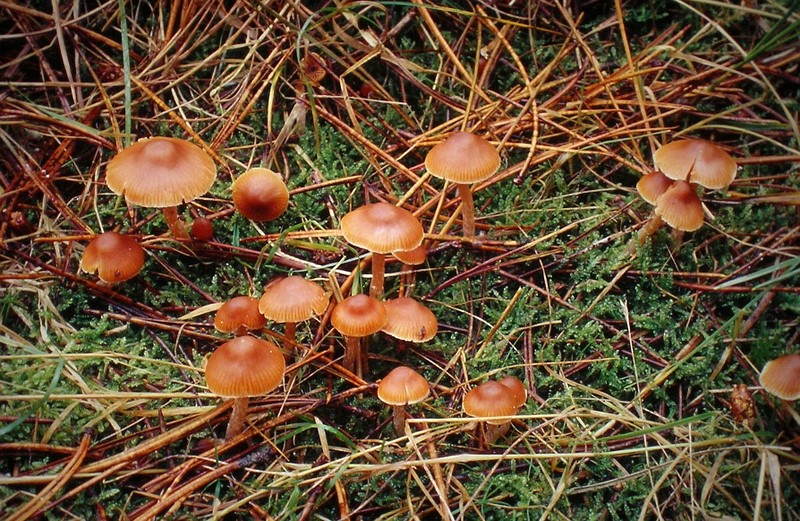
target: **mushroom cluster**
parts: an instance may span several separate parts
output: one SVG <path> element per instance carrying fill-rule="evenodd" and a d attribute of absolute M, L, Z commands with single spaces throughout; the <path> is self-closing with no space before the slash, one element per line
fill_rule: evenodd
<path fill-rule="evenodd" d="M 703 204 L 698 193 L 699 187 L 714 190 L 724 189 L 734 180 L 737 168 L 735 161 L 720 147 L 708 141 L 697 139 L 686 139 L 672 142 L 660 147 L 654 154 L 655 171 L 648 173 L 639 180 L 636 186 L 638 192 L 645 201 L 654 206 L 653 213 L 629 245 L 628 250 L 631 254 L 666 222 L 674 231 L 673 236 L 678 243 L 683 232 L 695 231 L 701 227 L 704 221 L 704 211 Z"/>

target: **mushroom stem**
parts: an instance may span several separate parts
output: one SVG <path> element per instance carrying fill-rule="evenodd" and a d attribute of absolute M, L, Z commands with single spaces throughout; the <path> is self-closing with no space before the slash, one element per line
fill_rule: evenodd
<path fill-rule="evenodd" d="M 499 425 L 495 425 L 487 423 L 485 424 L 484 437 L 483 441 L 486 447 L 493 445 L 498 439 L 509 431 L 511 425 L 510 421 Z"/>
<path fill-rule="evenodd" d="M 652 235 L 662 226 L 663 222 L 662 218 L 653 211 L 644 225 L 639 231 L 636 237 L 630 241 L 627 248 L 627 252 L 632 255 L 642 245 L 646 242 L 648 238 Z"/>
<path fill-rule="evenodd" d="M 370 286 L 370 296 L 377 299 L 381 298 L 384 291 L 385 258 L 385 255 L 381 253 L 372 253 L 372 278 Z"/>
<path fill-rule="evenodd" d="M 237 397 L 233 399 L 233 406 L 225 436 L 225 440 L 228 440 L 236 436 L 242 432 L 248 408 L 249 398 L 247 397 Z"/>
<path fill-rule="evenodd" d="M 462 233 L 465 238 L 471 238 L 475 236 L 474 200 L 470 186 L 466 184 L 458 183 L 457 186 L 462 203 Z"/>
<path fill-rule="evenodd" d="M 405 414 L 405 405 L 392 405 L 393 415 L 393 424 L 397 435 L 403 435 L 404 433 L 406 421 Z"/>
<path fill-rule="evenodd" d="M 173 237 L 177 239 L 189 239 L 189 235 L 186 229 L 185 224 L 178 214 L 177 207 L 174 206 L 170 207 L 164 207 L 162 210 L 164 217 Z"/>
<path fill-rule="evenodd" d="M 289 358 L 293 355 L 295 350 L 294 347 L 296 335 L 297 322 L 287 322 L 285 325 L 285 337 L 283 345 L 286 354 Z"/>
<path fill-rule="evenodd" d="M 343 366 L 349 371 L 356 374 L 360 377 L 363 373 L 362 350 L 361 338 L 353 336 L 346 336 L 346 341 L 345 352 L 343 362 Z"/>

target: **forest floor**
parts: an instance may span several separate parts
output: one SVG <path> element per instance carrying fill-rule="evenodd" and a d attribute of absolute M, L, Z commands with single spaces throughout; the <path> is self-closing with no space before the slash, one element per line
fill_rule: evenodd
<path fill-rule="evenodd" d="M 0 3 L 0 387 L 0 518 L 9 519 L 167 519 L 434 519 L 671 520 L 800 519 L 800 417 L 795 404 L 777 399 L 758 385 L 762 365 L 800 345 L 800 177 L 800 19 L 797 2 L 668 1 L 451 3 L 227 1 Z M 213 329 L 214 311 L 237 294 L 259 297 L 268 281 L 291 273 L 315 281 L 337 296 L 365 291 L 371 276 L 365 251 L 346 244 L 338 227 L 345 212 L 378 200 L 400 205 L 415 214 L 424 226 L 427 261 L 414 269 L 413 286 L 398 261 L 387 260 L 386 296 L 412 295 L 437 315 L 438 333 L 428 343 L 404 343 L 379 333 L 369 340 L 369 367 L 360 378 L 341 366 L 344 339 L 330 325 L 330 311 L 297 326 L 296 350 L 282 384 L 268 396 L 252 398 L 244 433 L 221 442 L 232 406 L 206 388 L 204 361 L 228 336 Z M 219 174 L 208 193 L 178 209 L 188 223 L 205 216 L 214 224 L 214 237 L 208 242 L 173 238 L 160 211 L 129 204 L 105 185 L 107 161 L 138 138 L 169 135 L 189 140 L 212 155 Z M 739 171 L 729 188 L 702 193 L 706 223 L 679 239 L 665 226 L 632 252 L 627 248 L 653 212 L 636 191 L 637 180 L 653 170 L 653 152 L 680 138 L 710 139 L 734 157 Z M 425 171 L 424 159 L 430 148 L 460 129 L 484 136 L 503 158 L 497 174 L 473 186 L 478 237 L 463 239 L 459 191 Z M 481 428 L 461 410 L 462 398 L 476 384 L 506 376 L 519 377 L 530 395 L 503 436 L 488 446 L 480 443 Z M 94 235 L 111 229 L 134 236 L 147 252 L 143 271 L 131 280 L 110 286 L 78 268 L 84 249 Z M 233 210 L 230 183 L 253 166 L 278 171 L 290 190 L 289 209 L 275 221 L 254 223 Z M 430 398 L 408 408 L 409 422 L 402 436 L 393 430 L 391 410 L 376 399 L 376 382 L 397 365 L 413 366 L 431 382 Z M 254 334 L 282 344 L 284 325 L 271 323 Z"/>

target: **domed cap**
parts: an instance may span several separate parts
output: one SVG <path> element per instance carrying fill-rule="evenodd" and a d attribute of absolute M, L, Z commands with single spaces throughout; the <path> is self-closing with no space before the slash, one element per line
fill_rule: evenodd
<path fill-rule="evenodd" d="M 247 218 L 259 222 L 275 220 L 287 210 L 289 201 L 289 192 L 280 175 L 266 168 L 254 168 L 247 171 L 235 180 L 232 185 L 232 197 L 234 205 L 239 212 Z"/>
<path fill-rule="evenodd" d="M 510 416 L 515 415 L 519 407 L 518 403 L 518 398 L 510 388 L 496 381 L 488 381 L 471 389 L 465 396 L 463 402 L 463 408 L 465 413 L 476 418 L 483 418 L 497 416 Z M 487 423 L 499 425 L 507 422 L 509 420 L 489 420 Z"/>
<path fill-rule="evenodd" d="M 148 207 L 173 207 L 192 200 L 206 193 L 210 188 L 216 177 L 216 167 L 211 157 L 199 147 L 185 140 L 167 137 L 154 137 L 139 140 L 126 149 L 120 152 L 108 162 L 106 174 L 106 181 L 109 188 L 133 204 Z"/>
<path fill-rule="evenodd" d="M 362 337 L 377 333 L 385 325 L 387 318 L 387 314 L 384 303 L 368 295 L 358 294 L 346 298 L 333 309 L 330 319 L 333 327 L 345 336 Z"/>
<path fill-rule="evenodd" d="M 728 186 L 735 178 L 737 167 L 736 163 L 727 152 L 711 142 L 698 139 L 686 139 L 672 142 L 662 146 L 654 154 L 654 160 L 655 166 L 671 179 L 686 181 L 699 184 L 710 189 L 720 189 Z"/>
<path fill-rule="evenodd" d="M 272 281 L 268 284 L 259 300 L 259 311 L 268 319 L 281 323 L 294 323 L 306 320 L 313 316 L 323 314 L 329 302 L 329 296 L 320 285 L 298 276 L 290 276 Z"/>
<path fill-rule="evenodd" d="M 692 186 L 684 181 L 676 181 L 670 188 L 657 198 L 655 212 L 659 216 L 673 228 L 684 231 L 695 231 L 702 226 L 704 218 L 702 203 Z"/>
<path fill-rule="evenodd" d="M 652 205 L 655 205 L 658 197 L 664 193 L 675 181 L 669 178 L 659 171 L 653 171 L 643 176 L 637 183 L 636 187 L 638 192 L 645 201 Z"/>
<path fill-rule="evenodd" d="M 401 340 L 419 343 L 431 340 L 436 334 L 438 330 L 438 323 L 436 317 L 431 310 L 421 303 L 410 297 L 401 297 L 393 299 L 389 299 L 384 302 L 387 314 L 387 320 L 381 331 Z"/>
<path fill-rule="evenodd" d="M 385 202 L 379 202 L 362 206 L 344 215 L 341 220 L 341 230 L 346 240 L 352 245 L 366 249 L 372 252 L 383 254 L 413 249 L 420 245 L 424 237 L 424 233 L 421 223 L 412 213 L 404 209 Z"/>
<path fill-rule="evenodd" d="M 215 328 L 219 331 L 225 333 L 237 332 L 242 327 L 248 330 L 254 330 L 261 329 L 266 323 L 266 318 L 259 312 L 259 300 L 253 297 L 247 296 L 237 296 L 224 303 L 217 311 L 214 322 Z"/>
<path fill-rule="evenodd" d="M 144 263 L 144 250 L 133 237 L 109 231 L 101 234 L 94 238 L 86 247 L 80 263 L 80 269 L 89 273 L 97 272 L 100 279 L 107 283 L 118 283 L 130 279 L 139 273 Z"/>
<path fill-rule="evenodd" d="M 267 341 L 248 336 L 240 336 L 222 344 L 209 357 L 205 369 L 207 385 L 213 393 L 226 397 L 240 397 L 264 395 L 276 388 L 281 383 L 285 370 L 284 356 L 275 345 Z"/>
<path fill-rule="evenodd" d="M 433 175 L 456 183 L 469 184 L 484 180 L 492 176 L 499 168 L 501 161 L 500 156 L 495 147 L 483 138 L 468 132 L 456 132 L 430 150 L 425 159 L 425 168 Z"/>
<path fill-rule="evenodd" d="M 767 363 L 762 370 L 760 374 L 759 381 L 766 391 L 784 400 L 791 401 L 800 399 L 800 353 L 789 354 L 783 355 Z"/>
<path fill-rule="evenodd" d="M 379 383 L 377 391 L 378 398 L 384 403 L 388 405 L 399 406 L 416 403 L 424 400 L 430 394 L 430 389 L 429 384 L 425 378 L 413 369 L 405 366 L 398 366 L 387 374 Z"/>

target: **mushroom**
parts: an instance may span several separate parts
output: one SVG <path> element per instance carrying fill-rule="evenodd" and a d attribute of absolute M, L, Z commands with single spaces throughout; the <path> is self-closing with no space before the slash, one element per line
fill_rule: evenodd
<path fill-rule="evenodd" d="M 105 283 L 114 284 L 128 280 L 139 273 L 144 263 L 144 250 L 136 240 L 132 237 L 115 232 L 109 231 L 96 236 L 86 247 L 80 263 L 80 269 L 89 273 L 97 272 L 100 279 Z"/>
<path fill-rule="evenodd" d="M 709 189 L 722 189 L 728 186 L 735 177 L 737 169 L 736 163 L 726 151 L 711 142 L 699 139 L 688 139 L 671 142 L 662 146 L 653 155 L 655 166 L 670 179 L 684 181 L 701 185 Z"/>
<path fill-rule="evenodd" d="M 648 203 L 655 205 L 654 213 L 639 232 L 636 239 L 628 245 L 628 252 L 633 253 L 638 245 L 642 244 L 666 221 L 673 229 L 672 237 L 675 243 L 679 244 L 685 231 L 695 231 L 702 226 L 704 213 L 702 204 L 695 187 L 699 185 L 709 189 L 719 189 L 727 187 L 735 177 L 737 168 L 736 163 L 724 150 L 710 142 L 698 139 L 688 139 L 671 142 L 660 147 L 654 154 L 654 163 L 658 171 L 647 174 L 637 183 L 637 190 Z"/>
<path fill-rule="evenodd" d="M 510 383 L 502 383 L 495 381 L 488 381 L 473 388 L 463 398 L 463 408 L 465 413 L 480 420 L 478 427 L 479 433 L 483 423 L 483 435 L 478 436 L 481 446 L 488 446 L 492 444 L 510 428 L 510 421 L 504 418 L 488 419 L 486 418 L 514 416 L 524 402 L 524 398 L 520 401 L 520 392 Z"/>
<path fill-rule="evenodd" d="M 297 323 L 307 320 L 313 316 L 323 314 L 328 305 L 330 295 L 320 286 L 299 276 L 290 276 L 274 280 L 267 285 L 259 300 L 259 310 L 267 319 L 285 324 L 285 338 L 284 347 L 290 354 L 293 350 Z"/>
<path fill-rule="evenodd" d="M 217 310 L 214 321 L 214 325 L 217 331 L 224 333 L 233 333 L 237 336 L 245 335 L 249 331 L 262 329 L 266 322 L 266 318 L 259 310 L 259 299 L 248 296 L 237 296 L 227 301 Z"/>
<path fill-rule="evenodd" d="M 456 132 L 430 150 L 425 159 L 425 167 L 431 175 L 456 183 L 462 203 L 463 237 L 468 238 L 474 237 L 475 231 L 474 202 L 470 184 L 482 181 L 492 176 L 499 168 L 501 161 L 500 156 L 495 147 L 483 138 L 469 132 Z"/>
<path fill-rule="evenodd" d="M 385 301 L 387 319 L 381 331 L 400 340 L 418 343 L 427 342 L 435 336 L 438 330 L 438 323 L 435 315 L 423 304 L 410 297 L 400 297 Z"/>
<path fill-rule="evenodd" d="M 665 192 L 658 197 L 656 201 L 655 214 L 674 229 L 681 231 L 695 231 L 703 225 L 704 213 L 701 201 L 691 184 L 685 181 L 675 181 Z"/>
<path fill-rule="evenodd" d="M 208 191 L 216 178 L 216 167 L 211 157 L 199 147 L 185 140 L 167 137 L 142 138 L 112 158 L 107 165 L 106 180 L 108 187 L 118 195 L 123 195 L 129 203 L 147 207 L 161 208 L 173 236 L 177 238 L 189 238 L 184 222 L 178 217 L 177 206 L 195 199 Z"/>
<path fill-rule="evenodd" d="M 362 206 L 345 214 L 341 220 L 340 227 L 345 239 L 352 245 L 369 250 L 372 254 L 372 280 L 370 286 L 370 295 L 378 299 L 382 296 L 384 286 L 385 254 L 414 249 L 421 244 L 424 234 L 422 226 L 418 219 L 410 212 L 404 209 L 385 202 L 380 202 Z"/>
<path fill-rule="evenodd" d="M 348 297 L 336 305 L 332 312 L 330 319 L 332 326 L 346 337 L 346 343 L 343 367 L 361 377 L 366 369 L 367 363 L 366 348 L 362 348 L 362 338 L 379 332 L 386 322 L 387 314 L 384 303 L 371 296 L 360 294 L 356 294 Z"/>
<path fill-rule="evenodd" d="M 190 229 L 190 237 L 198 241 L 210 241 L 214 235 L 214 227 L 212 221 L 205 217 L 198 217 L 193 220 Z"/>
<path fill-rule="evenodd" d="M 411 250 L 394 252 L 392 255 L 397 259 L 403 263 L 401 274 L 401 283 L 399 292 L 399 296 L 406 296 L 410 295 L 414 288 L 415 282 L 414 266 L 422 265 L 427 260 L 427 250 L 424 244 L 422 244 Z"/>
<path fill-rule="evenodd" d="M 759 378 L 760 383 L 766 391 L 785 401 L 794 401 L 800 399 L 800 353 L 792 353 L 783 355 L 766 363 L 761 372 Z"/>
<path fill-rule="evenodd" d="M 232 197 L 234 205 L 238 211 L 248 219 L 258 222 L 271 221 L 277 218 L 285 212 L 288 206 L 289 198 L 289 192 L 280 175 L 266 168 L 253 168 L 248 170 L 234 181 L 232 185 Z"/>
<path fill-rule="evenodd" d="M 275 345 L 267 341 L 248 336 L 240 336 L 222 344 L 209 356 L 205 369 L 207 385 L 212 392 L 220 396 L 233 398 L 233 408 L 224 439 L 229 439 L 237 435 L 242 431 L 250 397 L 264 395 L 276 388 L 282 381 L 285 370 L 285 363 L 283 355 Z"/>
<path fill-rule="evenodd" d="M 388 373 L 379 383 L 377 390 L 377 396 L 384 403 L 393 407 L 393 424 L 397 434 L 402 435 L 405 429 L 406 420 L 405 415 L 405 406 L 423 401 L 430 393 L 429 384 L 425 378 L 414 370 L 406 366 L 398 366 Z"/>

